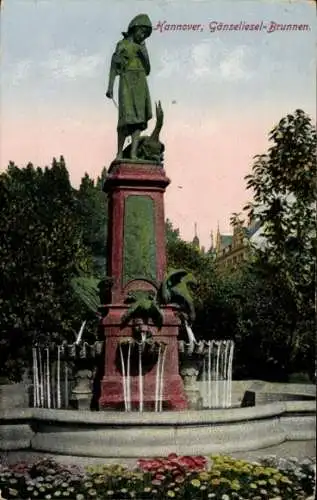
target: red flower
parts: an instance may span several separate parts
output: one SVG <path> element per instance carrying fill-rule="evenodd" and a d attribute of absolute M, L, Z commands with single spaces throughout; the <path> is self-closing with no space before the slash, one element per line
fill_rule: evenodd
<path fill-rule="evenodd" d="M 179 458 L 179 464 L 188 468 L 192 468 L 196 466 L 195 462 L 192 457 L 188 456 L 183 456 Z"/>
<path fill-rule="evenodd" d="M 164 481 L 163 480 L 167 477 L 162 474 L 156 474 L 155 477 L 156 480 Z"/>
<path fill-rule="evenodd" d="M 174 465 L 166 463 L 165 466 L 165 470 L 166 470 L 170 471 L 174 469 Z"/>
<path fill-rule="evenodd" d="M 160 461 L 153 459 L 142 459 L 138 460 L 138 465 L 141 469 L 146 470 L 153 470 L 157 469 L 160 465 Z"/>
<path fill-rule="evenodd" d="M 195 456 L 197 457 L 192 457 L 192 458 L 194 461 L 198 466 L 202 466 L 206 465 L 207 461 L 207 459 L 203 456 Z"/>
<path fill-rule="evenodd" d="M 177 474 L 183 470 L 181 469 L 198 470 L 204 469 L 207 463 L 207 459 L 202 456 L 178 456 L 174 453 L 170 453 L 167 458 L 139 459 L 138 462 L 138 466 L 142 469 L 146 471 L 163 473 L 167 471 L 173 471 L 173 474 Z"/>

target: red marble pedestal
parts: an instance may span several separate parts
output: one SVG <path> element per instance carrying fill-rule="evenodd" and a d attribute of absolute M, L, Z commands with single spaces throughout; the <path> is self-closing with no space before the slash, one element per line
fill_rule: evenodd
<path fill-rule="evenodd" d="M 166 248 L 165 237 L 164 192 L 170 181 L 166 176 L 163 168 L 159 165 L 144 163 L 114 162 L 109 170 L 103 190 L 108 194 L 108 216 L 107 275 L 113 279 L 110 301 L 106 306 L 109 311 L 102 321 L 105 337 L 105 371 L 101 384 L 100 409 L 124 409 L 123 382 L 120 364 L 118 360 L 118 345 L 121 340 L 132 336 L 132 329 L 130 325 L 122 328 L 122 316 L 127 310 L 125 300 L 130 290 L 148 290 L 156 291 L 166 273 Z M 163 393 L 163 409 L 179 410 L 188 408 L 179 368 L 178 345 L 177 340 L 180 322 L 172 307 L 167 306 L 163 308 L 163 328 L 154 332 L 154 341 L 166 344 L 166 354 L 164 368 Z M 157 362 L 147 369 L 143 377 L 143 398 L 145 410 L 154 408 L 157 366 Z M 131 377 L 131 398 L 132 408 L 138 409 L 140 397 L 139 390 L 139 378 L 136 374 Z"/>

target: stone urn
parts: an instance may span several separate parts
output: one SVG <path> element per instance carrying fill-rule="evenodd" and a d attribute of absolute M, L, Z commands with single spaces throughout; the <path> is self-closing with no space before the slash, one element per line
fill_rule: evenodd
<path fill-rule="evenodd" d="M 75 386 L 71 391 L 71 396 L 70 401 L 72 406 L 79 410 L 90 410 L 93 396 L 93 382 L 97 361 L 103 353 L 104 341 L 97 341 L 92 344 L 85 342 L 69 344 L 65 343 L 61 346 L 61 359 L 62 359 L 70 363 L 73 367 L 72 371 L 73 373 L 72 378 L 75 382 Z"/>
<path fill-rule="evenodd" d="M 183 380 L 185 392 L 188 403 L 188 409 L 193 409 L 197 410 L 203 408 L 203 401 L 197 381 L 198 376 L 202 366 L 205 349 L 205 345 L 203 341 L 186 343 L 183 341 L 178 341 L 179 349 L 180 373 Z"/>
<path fill-rule="evenodd" d="M 199 388 L 197 383 L 197 379 L 199 372 L 198 368 L 191 366 L 184 366 L 181 370 L 181 375 L 183 379 L 184 385 L 184 389 L 185 393 L 188 403 L 188 409 L 198 410 L 202 408 L 202 399 Z"/>
<path fill-rule="evenodd" d="M 92 397 L 92 388 L 93 372 L 90 370 L 84 369 L 78 371 L 75 376 L 76 384 L 72 391 L 72 400 L 74 404 L 78 410 L 90 410 L 90 408 Z"/>

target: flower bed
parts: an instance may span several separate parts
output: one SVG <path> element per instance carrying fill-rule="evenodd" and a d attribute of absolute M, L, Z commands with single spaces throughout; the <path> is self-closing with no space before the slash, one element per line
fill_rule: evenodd
<path fill-rule="evenodd" d="M 0 488 L 4 500 L 14 499 L 62 500 L 113 499 L 172 499 L 192 500 L 207 499 L 222 500 L 240 499 L 265 500 L 274 499 L 297 500 L 304 499 L 314 491 L 314 465 L 308 461 L 302 463 L 291 461 L 278 462 L 271 457 L 259 463 L 253 463 L 225 456 L 199 457 L 182 457 L 172 454 L 163 459 L 140 459 L 134 469 L 130 470 L 120 465 L 88 467 L 86 471 L 75 467 L 65 467 L 47 459 L 30 464 L 21 463 L 8 467 L 0 467 Z"/>

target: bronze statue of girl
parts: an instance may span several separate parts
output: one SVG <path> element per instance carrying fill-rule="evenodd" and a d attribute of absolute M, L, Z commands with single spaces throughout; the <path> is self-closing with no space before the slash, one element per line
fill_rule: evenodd
<path fill-rule="evenodd" d="M 122 33 L 124 38 L 118 42 L 114 53 L 112 57 L 109 78 L 108 89 L 105 96 L 113 100 L 113 89 L 115 77 L 119 75 L 118 122 L 117 128 L 118 136 L 118 140 L 117 159 L 121 158 L 125 141 L 128 136 L 131 136 L 131 159 L 137 159 L 137 150 L 140 133 L 147 128 L 147 123 L 152 117 L 152 112 L 150 96 L 146 77 L 150 74 L 150 63 L 145 43 L 145 39 L 151 35 L 152 31 L 152 25 L 149 17 L 145 14 L 140 14 L 133 19 L 129 24 L 127 32 Z"/>

